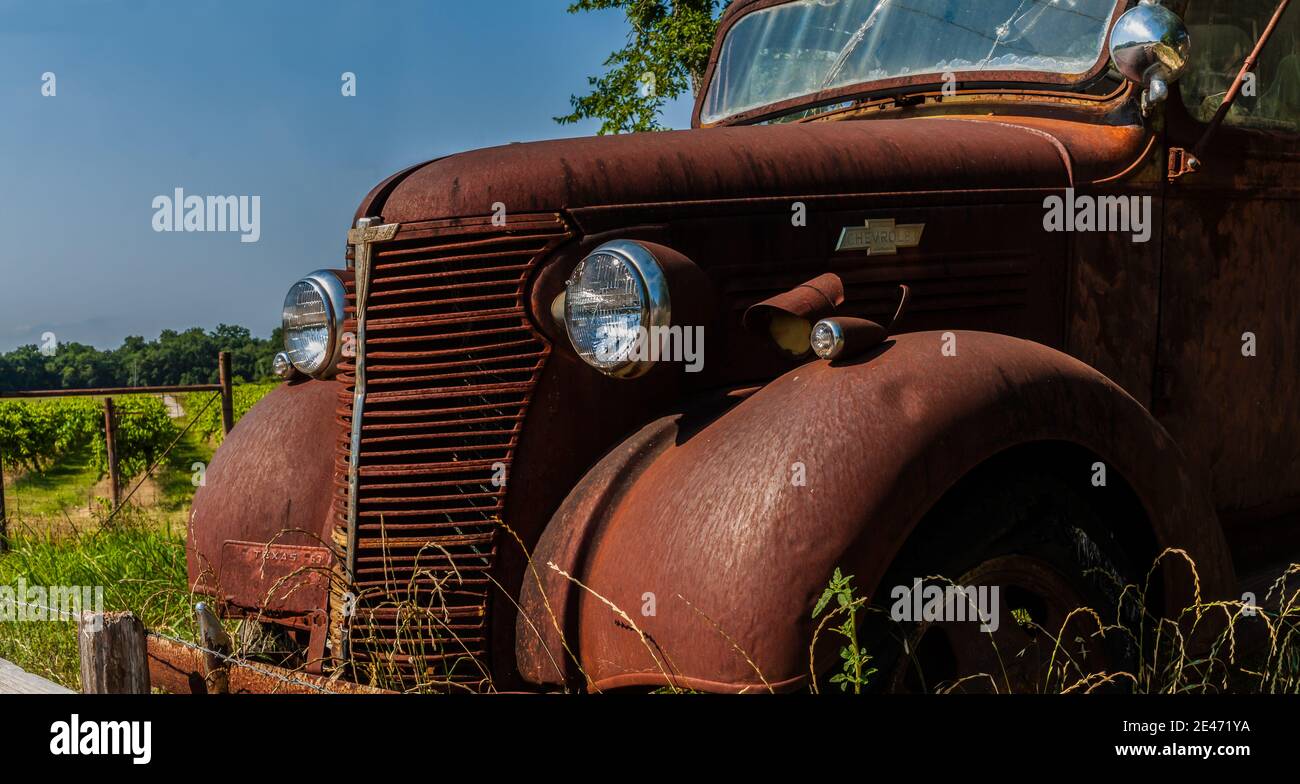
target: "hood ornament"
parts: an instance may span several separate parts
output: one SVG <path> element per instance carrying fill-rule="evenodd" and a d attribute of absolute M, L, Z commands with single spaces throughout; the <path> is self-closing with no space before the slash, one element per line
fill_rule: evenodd
<path fill-rule="evenodd" d="M 896 255 L 899 248 L 914 248 L 919 246 L 925 227 L 925 223 L 897 225 L 895 219 L 873 219 L 865 222 L 863 226 L 851 226 L 843 229 L 836 248 L 836 252 L 859 251 L 866 250 L 869 255 Z"/>

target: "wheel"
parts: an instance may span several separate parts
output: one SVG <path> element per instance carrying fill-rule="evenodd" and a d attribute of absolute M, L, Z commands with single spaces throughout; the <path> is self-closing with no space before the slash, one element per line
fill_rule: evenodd
<path fill-rule="evenodd" d="M 1133 672 L 1140 648 L 1130 631 L 1138 630 L 1141 610 L 1132 591 L 1120 602 L 1124 587 L 1144 582 L 1152 554 L 1146 543 L 1120 539 L 1115 530 L 1145 530 L 1145 519 L 1116 519 L 1125 505 L 1112 505 L 1116 492 L 1092 487 L 1087 462 L 1073 483 L 1036 466 L 1037 460 L 1022 457 L 1003 459 L 972 474 L 944 498 L 918 527 L 878 588 L 865 624 L 867 647 L 877 671 L 874 688 L 896 692 L 1049 692 L 1123 688 L 1130 682 L 1118 673 Z M 953 585 L 977 589 L 965 596 L 949 590 Z M 947 606 L 933 604 L 942 590 Z M 965 621 L 953 610 L 965 604 Z M 916 580 L 923 586 L 917 602 Z"/>

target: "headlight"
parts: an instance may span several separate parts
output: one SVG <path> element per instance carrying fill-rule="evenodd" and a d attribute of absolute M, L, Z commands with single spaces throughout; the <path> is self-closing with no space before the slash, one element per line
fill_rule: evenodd
<path fill-rule="evenodd" d="M 337 273 L 325 269 L 313 273 L 294 284 L 288 292 L 283 306 L 282 323 L 285 352 L 295 368 L 305 374 L 318 378 L 325 378 L 334 373 L 340 357 L 346 302 L 346 288 Z"/>
<path fill-rule="evenodd" d="M 645 358 L 645 341 L 651 339 L 653 328 L 668 327 L 671 315 L 668 287 L 662 266 L 648 248 L 638 242 L 619 240 L 603 244 L 580 262 L 567 282 L 564 302 L 566 331 L 575 350 L 582 359 L 603 373 L 622 378 L 631 378 L 647 373 L 654 363 Z"/>

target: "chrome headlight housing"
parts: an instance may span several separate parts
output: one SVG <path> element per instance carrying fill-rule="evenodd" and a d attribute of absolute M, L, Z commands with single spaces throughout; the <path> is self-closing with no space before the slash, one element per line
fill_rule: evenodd
<path fill-rule="evenodd" d="M 566 283 L 564 302 L 564 318 L 567 334 L 577 354 L 590 365 L 606 375 L 622 378 L 633 378 L 648 372 L 654 363 L 646 358 L 645 346 L 654 329 L 668 327 L 671 320 L 669 289 L 663 267 L 648 248 L 636 241 L 616 240 L 600 246 L 579 263 Z"/>
<path fill-rule="evenodd" d="M 318 270 L 296 282 L 290 289 L 285 299 L 282 314 L 282 326 L 285 352 L 293 366 L 302 373 L 317 378 L 327 378 L 334 374 L 342 353 L 343 337 L 342 333 L 346 311 L 346 287 L 338 273 L 328 270 Z"/>

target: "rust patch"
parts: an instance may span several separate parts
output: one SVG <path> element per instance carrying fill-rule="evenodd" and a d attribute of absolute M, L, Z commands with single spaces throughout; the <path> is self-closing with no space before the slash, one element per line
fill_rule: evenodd
<path fill-rule="evenodd" d="M 229 671 L 229 694 L 388 694 L 393 693 L 364 685 L 297 672 L 260 663 L 255 668 L 232 661 Z M 153 686 L 171 694 L 207 694 L 204 676 L 203 653 L 167 639 L 151 636 L 147 640 L 150 681 Z"/>

